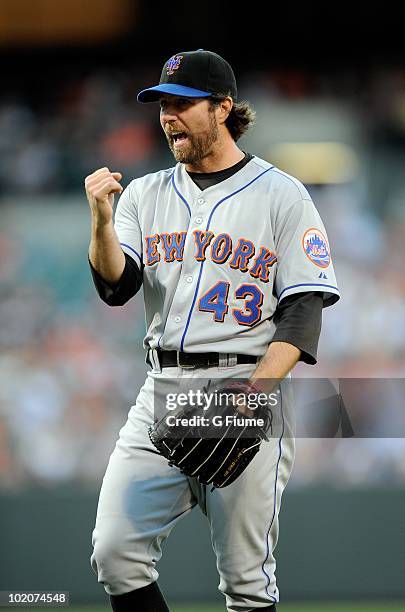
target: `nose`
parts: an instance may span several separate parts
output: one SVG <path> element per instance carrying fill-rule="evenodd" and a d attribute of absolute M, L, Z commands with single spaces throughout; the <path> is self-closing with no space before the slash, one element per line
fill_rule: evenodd
<path fill-rule="evenodd" d="M 160 116 L 161 118 L 161 122 L 164 124 L 177 119 L 177 114 L 174 105 L 170 105 L 168 104 L 163 108 L 161 108 Z"/>

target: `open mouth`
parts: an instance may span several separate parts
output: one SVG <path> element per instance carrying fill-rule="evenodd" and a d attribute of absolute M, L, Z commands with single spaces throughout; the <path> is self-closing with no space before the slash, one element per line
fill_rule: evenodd
<path fill-rule="evenodd" d="M 173 141 L 174 144 L 179 145 L 183 144 L 187 139 L 187 134 L 184 132 L 178 132 L 180 133 L 175 133 L 171 135 L 171 137 Z"/>

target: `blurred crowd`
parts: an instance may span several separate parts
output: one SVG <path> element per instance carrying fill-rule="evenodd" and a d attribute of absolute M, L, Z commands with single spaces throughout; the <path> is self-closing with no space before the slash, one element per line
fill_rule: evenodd
<path fill-rule="evenodd" d="M 89 220 L 83 190 L 84 176 L 104 164 L 123 172 L 125 185 L 133 177 L 174 164 L 160 131 L 154 104 L 140 110 L 134 99 L 149 73 L 138 75 L 139 85 L 126 73 L 102 72 L 79 79 L 70 78 L 54 97 L 37 105 L 14 92 L 0 101 L 0 203 L 3 219 L 0 228 L 0 488 L 15 489 L 33 482 L 45 485 L 76 480 L 98 487 L 116 438 L 146 373 L 142 343 L 145 328 L 141 294 L 123 308 L 109 308 L 96 297 L 87 263 Z M 405 180 L 400 172 L 405 154 L 405 69 L 375 74 L 358 96 L 350 79 L 313 81 L 294 73 L 287 76 L 258 74 L 243 82 L 243 93 L 259 105 L 302 99 L 349 100 L 362 132 L 357 143 L 361 161 L 359 174 L 351 183 L 308 186 L 328 230 L 342 300 L 324 313 L 317 367 L 299 365 L 294 372 L 297 377 L 368 378 L 403 378 L 405 374 L 405 278 L 402 271 L 405 258 Z M 300 439 L 293 481 L 297 486 L 315 482 L 329 482 L 344 486 L 360 486 L 378 482 L 405 482 L 405 444 L 401 433 L 397 438 L 375 437 L 348 440 L 330 439 Z M 247 150 L 263 155 L 253 136 Z M 388 413 L 381 411 L 381 423 Z"/>
<path fill-rule="evenodd" d="M 140 111 L 136 99 L 136 86 L 129 75 L 106 71 L 83 78 L 69 78 L 40 103 L 18 93 L 5 95 L 0 107 L 0 194 L 34 194 L 74 192 L 82 188 L 84 177 L 96 168 L 105 165 L 107 159 L 110 165 L 121 169 L 125 176 L 127 172 L 145 173 L 150 170 L 150 163 L 159 165 L 161 152 L 156 112 Z"/>

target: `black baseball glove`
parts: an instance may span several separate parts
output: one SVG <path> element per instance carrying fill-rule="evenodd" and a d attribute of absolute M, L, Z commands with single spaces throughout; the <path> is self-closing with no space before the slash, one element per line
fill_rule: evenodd
<path fill-rule="evenodd" d="M 272 414 L 268 404 L 264 406 L 257 405 L 253 411 L 248 408 L 259 392 L 254 386 L 247 382 L 232 382 L 228 385 L 215 391 L 210 391 L 210 395 L 214 394 L 214 402 L 178 408 L 154 423 L 149 429 L 149 437 L 159 453 L 168 459 L 170 465 L 178 467 L 185 475 L 198 478 L 199 482 L 206 485 L 212 484 L 213 488 L 220 488 L 230 485 L 246 468 L 258 451 L 261 443 L 271 430 Z M 207 393 L 207 387 L 202 390 Z"/>

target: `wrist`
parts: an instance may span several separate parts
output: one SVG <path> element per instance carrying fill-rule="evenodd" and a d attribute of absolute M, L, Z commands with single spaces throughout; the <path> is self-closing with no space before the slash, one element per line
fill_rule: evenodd
<path fill-rule="evenodd" d="M 274 388 L 280 383 L 280 379 L 276 378 L 267 378 L 259 377 L 251 376 L 253 377 L 249 380 L 249 384 L 253 387 L 252 388 L 256 389 L 256 393 L 260 394 L 261 393 L 267 393 L 265 394 L 271 393 Z"/>
<path fill-rule="evenodd" d="M 109 235 L 114 232 L 114 228 L 112 219 L 105 220 L 99 217 L 100 216 L 93 215 L 92 220 L 92 232 L 94 236 L 98 237 L 102 235 Z"/>

